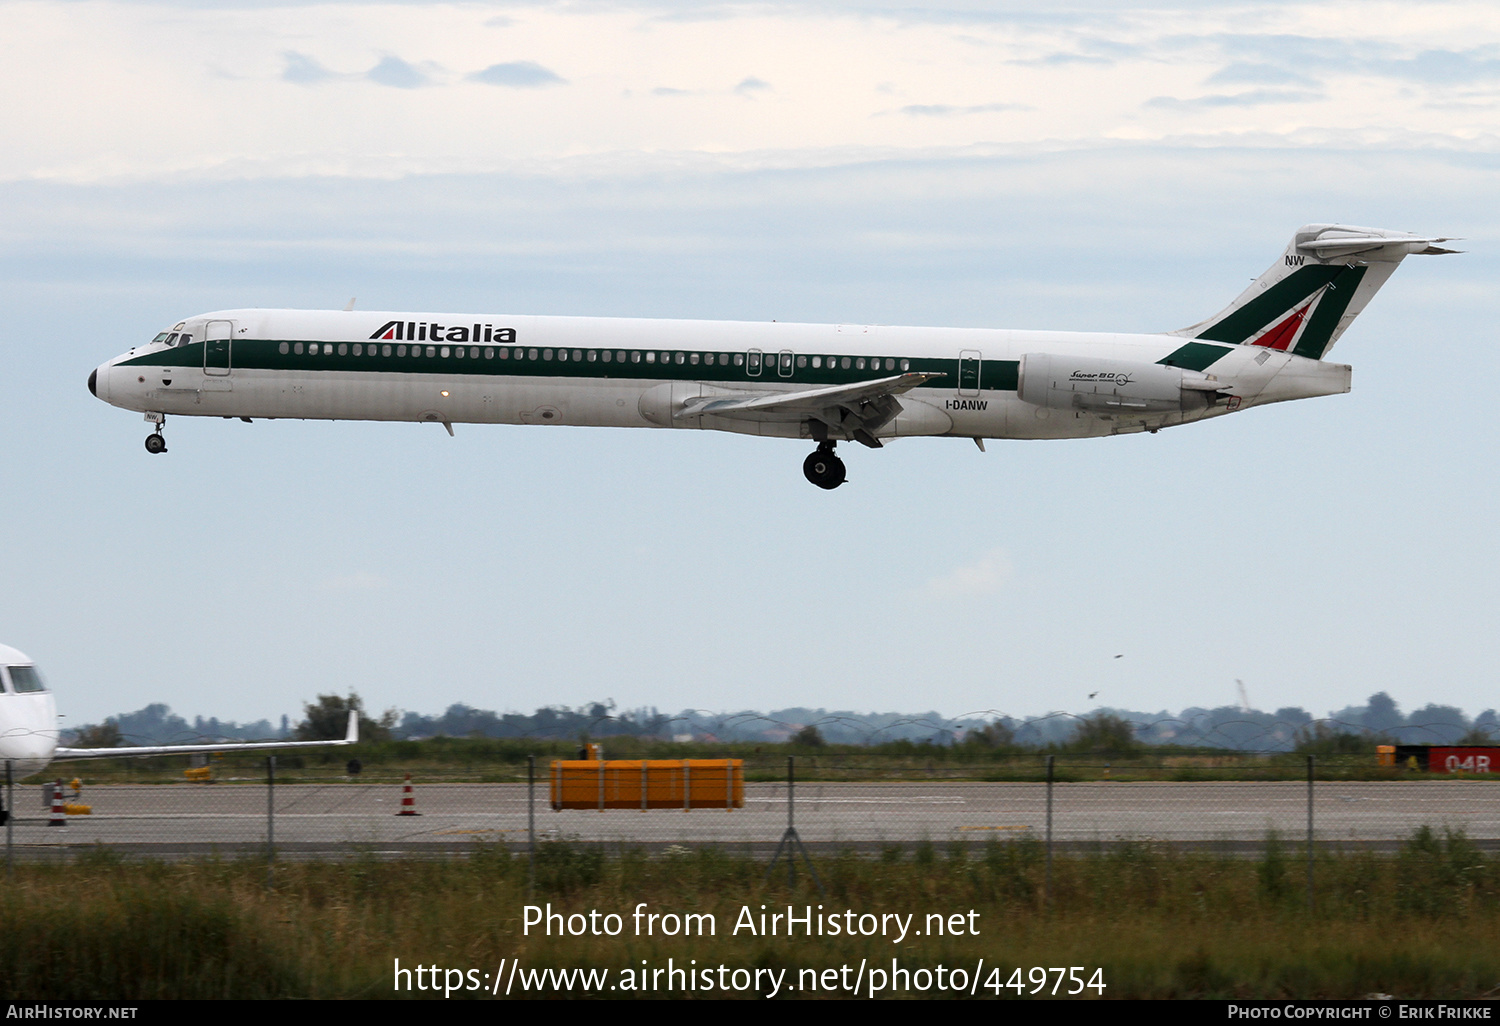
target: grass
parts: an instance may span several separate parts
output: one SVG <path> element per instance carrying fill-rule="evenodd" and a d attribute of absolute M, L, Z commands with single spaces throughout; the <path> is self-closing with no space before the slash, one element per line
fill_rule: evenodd
<path fill-rule="evenodd" d="M 826 898 L 804 887 L 789 893 L 780 874 L 767 883 L 765 863 L 710 848 L 676 848 L 657 858 L 629 852 L 614 858 L 564 841 L 543 845 L 536 858 L 536 890 L 529 893 L 526 855 L 492 845 L 446 860 L 278 863 L 270 890 L 264 861 L 128 862 L 101 850 L 62 866 L 22 865 L 0 892 L 0 990 L 15 999 L 318 998 L 432 997 L 393 991 L 394 963 L 486 972 L 513 958 L 527 968 L 584 967 L 624 969 L 696 958 L 698 966 L 802 970 L 899 963 L 906 967 L 1001 967 L 980 984 L 1009 982 L 1016 967 L 1100 967 L 1108 998 L 1357 998 L 1375 992 L 1410 998 L 1473 998 L 1500 987 L 1500 861 L 1486 857 L 1463 834 L 1422 829 L 1395 855 L 1318 853 L 1316 909 L 1308 910 L 1303 851 L 1273 838 L 1257 861 L 1132 842 L 1054 859 L 1047 896 L 1043 847 L 1033 839 L 991 844 L 977 852 L 931 844 L 864 857 L 849 853 L 817 860 Z M 777 911 L 788 904 L 841 913 L 914 913 L 918 927 L 929 913 L 976 915 L 978 936 L 769 937 L 729 932 L 744 909 Z M 524 934 L 524 906 L 549 904 L 556 913 L 619 913 L 625 928 L 619 937 Z M 718 925 L 713 937 L 633 936 L 630 914 L 639 901 L 655 912 L 712 913 Z"/>

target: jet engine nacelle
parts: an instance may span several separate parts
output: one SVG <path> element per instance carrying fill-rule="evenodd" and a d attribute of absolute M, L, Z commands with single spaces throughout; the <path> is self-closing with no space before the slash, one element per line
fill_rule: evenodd
<path fill-rule="evenodd" d="M 1202 409 L 1214 403 L 1223 384 L 1213 375 L 1160 364 L 1041 353 L 1024 354 L 1020 360 L 1018 393 L 1021 400 L 1042 407 L 1064 410 L 1083 410 L 1100 413 L 1168 413 Z"/>

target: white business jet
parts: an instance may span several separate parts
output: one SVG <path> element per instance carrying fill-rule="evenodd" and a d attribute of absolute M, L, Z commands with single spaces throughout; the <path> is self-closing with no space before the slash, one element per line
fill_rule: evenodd
<path fill-rule="evenodd" d="M 10 761 L 14 780 L 42 771 L 52 761 L 63 760 L 132 757 L 237 751 L 276 750 L 352 745 L 358 741 L 358 716 L 356 710 L 350 710 L 346 737 L 337 740 L 194 744 L 138 747 L 76 748 L 60 746 L 56 709 L 53 695 L 44 684 L 33 661 L 16 649 L 0 644 L 0 774 L 4 769 L 4 763 Z"/>
<path fill-rule="evenodd" d="M 430 422 L 483 423 L 710 429 L 815 441 L 803 471 L 811 483 L 830 490 L 846 480 L 836 443 L 850 440 L 875 449 L 907 435 L 990 439 L 1077 438 L 1156 430 L 1266 404 L 1349 391 L 1351 368 L 1324 357 L 1406 255 L 1455 253 L 1438 245 L 1449 239 L 1323 223 L 1299 229 L 1282 256 L 1223 311 L 1191 327 L 1158 334 L 1080 333 L 979 329 L 346 311 L 230 310 L 193 316 L 91 372 L 88 388 L 103 401 L 143 413 L 156 429 L 144 442 L 149 453 L 166 452 L 163 428 L 167 415 Z"/>

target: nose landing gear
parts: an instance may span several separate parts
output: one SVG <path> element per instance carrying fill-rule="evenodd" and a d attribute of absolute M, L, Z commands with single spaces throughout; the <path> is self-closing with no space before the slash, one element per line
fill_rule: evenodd
<path fill-rule="evenodd" d="M 144 444 L 147 451 L 152 454 L 159 454 L 167 452 L 167 447 L 163 433 L 165 415 L 147 413 L 146 420 L 155 424 L 155 431 L 146 437 Z"/>
<path fill-rule="evenodd" d="M 824 441 L 819 443 L 817 450 L 806 458 L 803 469 L 807 480 L 818 487 L 829 490 L 839 487 L 846 480 L 846 469 L 844 463 L 834 452 L 834 441 Z"/>

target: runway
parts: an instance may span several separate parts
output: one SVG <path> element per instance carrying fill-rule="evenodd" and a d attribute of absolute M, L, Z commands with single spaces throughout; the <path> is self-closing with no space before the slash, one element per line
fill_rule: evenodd
<path fill-rule="evenodd" d="M 527 788 L 524 784 L 417 784 L 413 794 L 416 816 L 400 816 L 401 788 L 390 784 L 326 783 L 279 785 L 274 790 L 274 840 L 278 851 L 308 855 L 366 852 L 397 854 L 470 849 L 478 842 L 524 845 L 528 838 Z M 1271 831 L 1291 842 L 1306 837 L 1308 785 L 1299 782 L 1173 783 L 1097 782 L 1054 784 L 1052 810 L 1054 840 L 1068 847 L 1132 840 L 1259 847 Z M 1035 783 L 798 783 L 792 819 L 803 841 L 813 848 L 871 850 L 926 841 L 941 845 L 1044 836 L 1047 816 L 1046 787 Z M 18 789 L 13 841 L 18 854 L 62 853 L 100 845 L 128 854 L 192 854 L 264 850 L 267 839 L 267 787 L 253 783 L 90 786 L 82 800 L 93 807 L 93 815 L 70 817 L 65 827 L 48 826 L 35 788 Z M 1462 829 L 1475 841 L 1500 841 L 1500 782 L 1437 780 L 1410 782 L 1318 783 L 1312 805 L 1315 840 L 1389 846 L 1423 826 Z M 545 786 L 536 787 L 535 823 L 538 839 L 618 846 L 717 845 L 758 852 L 776 845 L 789 821 L 784 784 L 749 784 L 742 810 L 551 811 Z"/>

